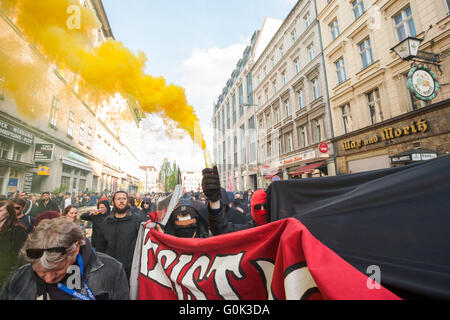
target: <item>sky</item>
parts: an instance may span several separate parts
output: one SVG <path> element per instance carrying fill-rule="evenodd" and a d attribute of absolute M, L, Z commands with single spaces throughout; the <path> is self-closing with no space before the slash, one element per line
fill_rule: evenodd
<path fill-rule="evenodd" d="M 293 0 L 167 0 L 163 1 L 145 0 L 102 0 L 115 38 L 135 53 L 141 51 L 145 53 L 147 60 L 146 72 L 151 75 L 164 77 L 167 84 L 174 84 L 184 88 L 189 104 L 193 106 L 205 138 L 208 150 L 213 153 L 213 142 L 211 122 L 213 106 L 225 85 L 255 31 L 261 29 L 265 18 L 270 17 L 284 20 L 297 1 Z M 167 136 L 164 129 L 166 125 L 161 119 L 153 115 L 148 115 L 141 125 L 138 141 L 138 157 L 143 165 L 154 165 L 158 170 L 165 156 L 171 161 L 176 161 L 182 171 L 199 171 L 205 167 L 202 150 L 194 144 L 187 134 L 182 131 L 174 130 L 172 137 Z"/>

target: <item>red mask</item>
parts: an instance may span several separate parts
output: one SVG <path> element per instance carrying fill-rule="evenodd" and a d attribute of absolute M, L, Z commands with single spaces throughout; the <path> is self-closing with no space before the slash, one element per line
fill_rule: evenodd
<path fill-rule="evenodd" d="M 266 208 L 258 210 L 253 207 L 258 204 L 262 204 L 266 205 L 266 194 L 265 190 L 256 190 L 251 199 L 251 214 L 253 218 L 258 226 L 268 223 L 267 213 Z"/>

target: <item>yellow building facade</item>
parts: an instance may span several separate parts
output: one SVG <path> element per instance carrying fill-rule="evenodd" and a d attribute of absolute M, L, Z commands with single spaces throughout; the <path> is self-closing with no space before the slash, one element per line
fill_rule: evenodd
<path fill-rule="evenodd" d="M 449 128 L 450 92 L 450 19 L 448 1 L 444 0 L 353 0 L 317 0 L 318 17 L 320 24 L 324 58 L 326 66 L 328 87 L 337 157 L 337 174 L 344 174 L 384 168 L 410 163 L 422 158 L 446 155 L 450 150 Z M 423 39 L 418 50 L 439 55 L 439 66 L 428 64 L 439 82 L 439 89 L 435 98 L 430 101 L 419 100 L 408 88 L 408 74 L 414 62 L 402 60 L 392 49 L 408 36 Z"/>

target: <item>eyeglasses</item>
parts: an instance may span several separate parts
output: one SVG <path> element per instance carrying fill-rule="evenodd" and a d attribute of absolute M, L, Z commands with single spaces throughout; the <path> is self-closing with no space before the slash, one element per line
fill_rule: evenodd
<path fill-rule="evenodd" d="M 65 254 L 67 247 L 55 247 L 57 248 L 38 249 L 26 249 L 26 253 L 29 258 L 32 259 L 39 259 L 43 255 L 45 251 L 52 253 L 60 253 L 61 255 Z"/>
<path fill-rule="evenodd" d="M 256 204 L 254 207 L 255 210 L 262 210 L 260 209 L 264 206 L 265 208 L 266 204 L 264 203 L 260 204 Z"/>

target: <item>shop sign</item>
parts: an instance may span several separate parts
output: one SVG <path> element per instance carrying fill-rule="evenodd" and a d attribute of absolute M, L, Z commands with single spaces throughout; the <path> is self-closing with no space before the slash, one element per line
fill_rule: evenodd
<path fill-rule="evenodd" d="M 53 158 L 54 144 L 36 144 L 35 147 L 33 159 L 36 162 L 49 162 L 53 161 Z"/>
<path fill-rule="evenodd" d="M 435 98 L 439 89 L 439 84 L 437 78 L 435 74 L 428 66 L 424 65 L 414 65 L 411 69 L 408 74 L 408 86 L 410 91 L 417 99 L 425 101 L 429 101 Z"/>
<path fill-rule="evenodd" d="M 31 191 L 33 177 L 33 173 L 25 173 L 24 176 L 24 184 L 23 191 L 27 193 L 30 193 Z"/>
<path fill-rule="evenodd" d="M 50 176 L 51 174 L 51 169 L 50 167 L 40 166 L 38 168 L 37 174 L 41 176 Z"/>
<path fill-rule="evenodd" d="M 26 131 L 12 125 L 6 122 L 0 120 L 0 136 L 2 136 L 20 143 L 32 146 L 34 142 L 34 136 L 30 133 Z"/>
<path fill-rule="evenodd" d="M 282 161 L 282 165 L 285 165 L 301 161 L 312 159 L 316 158 L 316 154 L 315 151 L 308 151 L 310 152 L 303 153 L 299 155 L 292 158 L 289 158 Z"/>
<path fill-rule="evenodd" d="M 343 142 L 343 147 L 345 151 L 349 151 L 354 149 L 358 150 L 364 146 L 373 145 L 381 142 L 382 141 L 393 140 L 399 138 L 403 136 L 407 136 L 427 132 L 429 128 L 428 121 L 420 119 L 416 122 L 412 121 L 410 125 L 402 128 L 387 128 L 383 129 L 381 135 L 375 135 L 371 137 L 365 139 L 353 140 L 347 140 Z"/>
<path fill-rule="evenodd" d="M 17 191 L 18 183 L 18 179 L 16 178 L 10 178 L 8 182 L 8 194 L 13 193 Z"/>
<path fill-rule="evenodd" d="M 406 156 L 394 157 L 392 159 L 392 163 L 403 162 L 407 161 L 411 161 L 411 156 L 409 155 L 404 155 Z"/>

